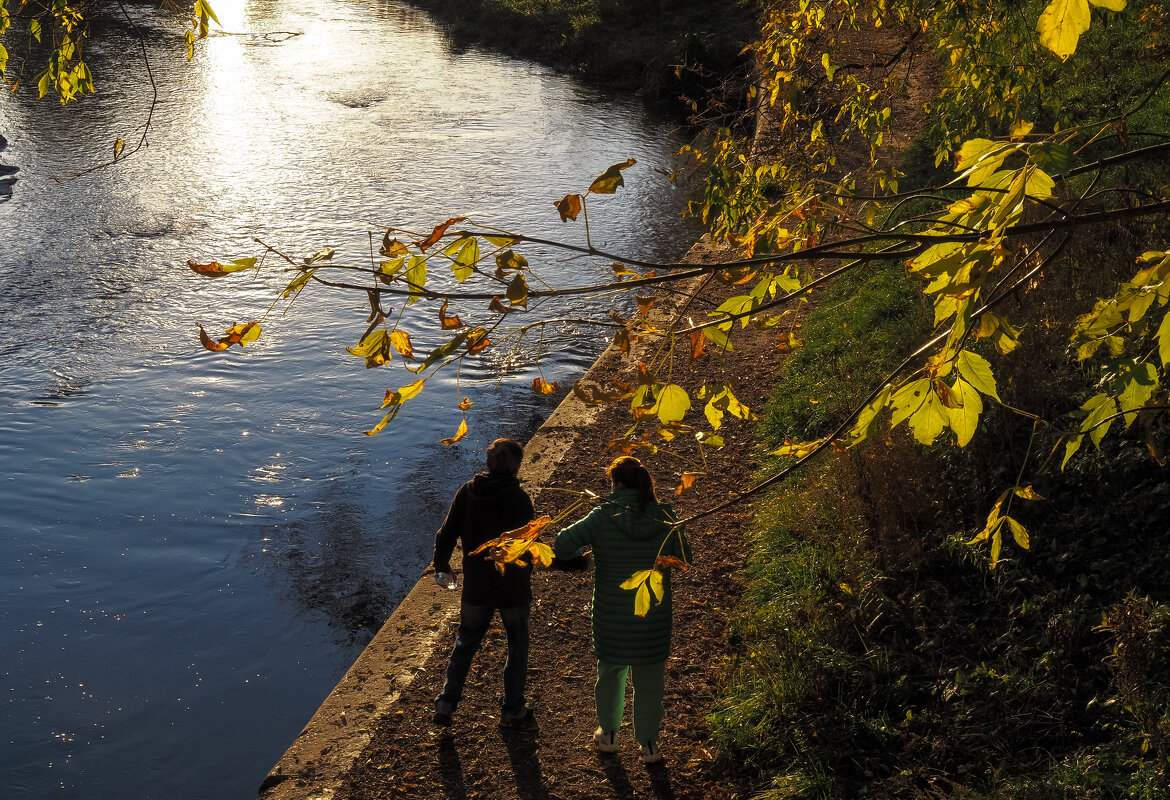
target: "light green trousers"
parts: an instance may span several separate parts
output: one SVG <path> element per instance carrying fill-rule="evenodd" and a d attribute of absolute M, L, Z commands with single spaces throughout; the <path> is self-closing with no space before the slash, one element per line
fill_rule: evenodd
<path fill-rule="evenodd" d="M 597 679 L 595 687 L 596 708 L 599 726 L 606 731 L 616 731 L 620 728 L 624 712 L 627 674 L 632 678 L 633 690 L 633 723 L 636 742 L 657 741 L 661 722 L 664 715 L 663 699 L 664 695 L 666 661 L 643 665 L 617 665 L 599 660 L 597 664 Z"/>

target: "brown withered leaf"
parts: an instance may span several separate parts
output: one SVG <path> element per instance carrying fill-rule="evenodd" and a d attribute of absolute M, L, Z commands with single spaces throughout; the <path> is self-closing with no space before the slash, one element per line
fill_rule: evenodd
<path fill-rule="evenodd" d="M 592 406 L 600 405 L 602 401 L 597 396 L 596 386 L 589 384 L 584 384 L 579 380 L 574 382 L 572 389 L 573 394 L 582 402 L 587 405 Z"/>
<path fill-rule="evenodd" d="M 510 306 L 505 306 L 502 302 L 499 296 L 494 296 L 489 306 L 489 310 L 502 314 L 506 314 L 518 311 L 525 310 L 521 308 Z"/>
<path fill-rule="evenodd" d="M 227 349 L 230 345 L 235 344 L 244 347 L 258 339 L 262 331 L 261 327 L 257 321 L 237 324 L 225 330 L 225 336 L 213 341 L 200 324 L 200 340 L 205 348 L 214 352 L 220 352 Z"/>
<path fill-rule="evenodd" d="M 575 221 L 582 210 L 582 195 L 573 193 L 567 195 L 559 201 L 555 201 L 554 205 L 560 215 L 562 222 L 571 221 Z"/>
<path fill-rule="evenodd" d="M 464 327 L 464 325 L 460 320 L 457 315 L 447 316 L 446 311 L 449 303 L 444 299 L 439 311 L 439 318 L 441 329 L 451 329 Z"/>
<path fill-rule="evenodd" d="M 661 555 L 656 558 L 656 566 L 663 567 L 672 567 L 680 569 L 684 571 L 690 568 L 690 564 L 675 556 L 668 555 L 664 556 Z"/>
<path fill-rule="evenodd" d="M 506 271 L 513 271 L 522 270 L 528 267 L 528 263 L 527 259 L 510 249 L 495 254 L 495 259 L 497 266 L 497 275 L 501 275 Z"/>
<path fill-rule="evenodd" d="M 656 298 L 652 296 L 646 297 L 641 297 L 635 296 L 635 299 L 638 305 L 640 313 L 644 315 L 649 313 L 655 302 Z"/>
<path fill-rule="evenodd" d="M 625 439 L 612 440 L 607 444 L 607 449 L 615 449 L 624 454 L 629 455 L 639 449 L 647 449 L 652 453 L 657 452 L 657 446 L 650 442 Z"/>
<path fill-rule="evenodd" d="M 379 253 L 389 258 L 400 257 L 409 255 L 409 250 L 404 244 L 391 236 L 394 231 L 394 228 L 389 228 L 383 238 Z"/>
<path fill-rule="evenodd" d="M 747 267 L 725 270 L 720 273 L 721 280 L 736 285 L 741 285 L 749 282 L 757 276 L 757 270 Z"/>
<path fill-rule="evenodd" d="M 429 247 L 440 241 L 448 229 L 453 225 L 466 220 L 466 217 L 454 217 L 435 227 L 431 234 L 425 239 L 417 244 L 420 251 L 425 251 Z"/>
<path fill-rule="evenodd" d="M 213 340 L 206 332 L 202 325 L 199 325 L 200 336 L 200 340 L 203 346 L 208 350 L 214 352 L 219 352 L 225 350 L 230 346 L 228 342 L 223 340 L 217 341 Z"/>
<path fill-rule="evenodd" d="M 623 354 L 629 354 L 630 350 L 630 340 L 629 331 L 624 328 L 620 328 L 616 333 L 614 337 L 614 346 Z"/>

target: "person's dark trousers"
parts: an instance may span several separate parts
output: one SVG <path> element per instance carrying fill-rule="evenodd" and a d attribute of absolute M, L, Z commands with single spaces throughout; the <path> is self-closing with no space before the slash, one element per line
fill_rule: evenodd
<path fill-rule="evenodd" d="M 454 708 L 462 697 L 463 688 L 472 660 L 488 629 L 496 609 L 492 607 L 461 603 L 461 616 L 456 642 L 449 660 L 444 687 L 436 701 L 448 703 Z M 501 701 L 502 711 L 517 712 L 525 707 L 525 694 L 529 648 L 529 627 L 530 605 L 499 609 L 499 611 L 507 637 L 507 657 L 504 669 L 504 695 Z"/>

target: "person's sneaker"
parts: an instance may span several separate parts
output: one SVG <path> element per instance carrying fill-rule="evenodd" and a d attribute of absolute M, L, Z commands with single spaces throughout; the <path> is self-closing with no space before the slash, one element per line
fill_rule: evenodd
<path fill-rule="evenodd" d="M 500 716 L 499 727 L 502 729 L 525 732 L 533 732 L 538 729 L 533 710 L 528 708 L 523 708 L 517 711 L 502 711 Z"/>
<path fill-rule="evenodd" d="M 647 764 L 654 763 L 661 761 L 663 757 L 659 748 L 657 741 L 651 740 L 640 744 L 641 756 L 642 761 Z"/>
<path fill-rule="evenodd" d="M 593 742 L 599 751 L 609 753 L 618 751 L 620 748 L 616 741 L 617 731 L 605 731 L 599 726 L 595 731 L 593 737 Z"/>
<path fill-rule="evenodd" d="M 454 705 L 448 702 L 440 700 L 436 702 L 436 709 L 432 719 L 432 723 L 443 726 L 449 726 L 452 720 L 452 716 L 455 709 Z"/>

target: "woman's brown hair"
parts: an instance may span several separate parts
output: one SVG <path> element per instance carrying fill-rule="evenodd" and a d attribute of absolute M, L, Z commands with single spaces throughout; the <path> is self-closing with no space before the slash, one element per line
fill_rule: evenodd
<path fill-rule="evenodd" d="M 620 483 L 625 487 L 637 490 L 639 498 L 639 511 L 644 511 L 649 504 L 657 501 L 653 478 L 647 470 L 638 459 L 628 456 L 623 456 L 614 460 L 609 466 L 606 471 L 607 476 L 615 483 Z"/>
<path fill-rule="evenodd" d="M 489 472 L 495 474 L 516 475 L 520 468 L 524 452 L 523 448 L 519 443 L 507 438 L 499 438 L 489 445 L 486 456 L 486 464 Z"/>

